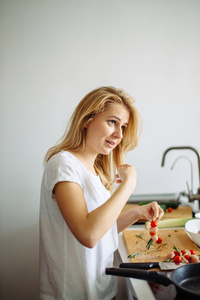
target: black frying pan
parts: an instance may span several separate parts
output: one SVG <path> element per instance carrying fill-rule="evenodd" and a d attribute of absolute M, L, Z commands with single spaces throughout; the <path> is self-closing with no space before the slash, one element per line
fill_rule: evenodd
<path fill-rule="evenodd" d="M 136 269 L 120 268 L 106 268 L 105 274 L 126 277 L 136 278 L 145 280 L 167 286 L 171 284 L 175 285 L 177 292 L 177 294 L 186 296 L 186 295 L 192 296 L 192 299 L 200 299 L 200 263 L 192 263 L 194 264 L 189 264 L 182 266 L 171 272 L 149 271 L 145 271 Z"/>

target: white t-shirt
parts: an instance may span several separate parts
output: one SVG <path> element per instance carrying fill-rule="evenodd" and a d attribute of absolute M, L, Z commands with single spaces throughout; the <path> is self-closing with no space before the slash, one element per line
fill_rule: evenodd
<path fill-rule="evenodd" d="M 68 181 L 78 183 L 83 191 L 87 206 L 88 211 L 90 212 L 100 206 L 110 197 L 110 193 L 102 184 L 99 177 L 92 174 L 71 152 L 62 151 L 51 158 L 46 165 L 44 171 L 41 188 L 40 221 L 40 299 L 45 300 L 111 300 L 117 293 L 117 281 L 115 276 L 111 276 L 105 275 L 105 267 L 113 267 L 114 253 L 118 246 L 118 239 L 117 226 L 116 221 L 113 225 L 96 245 L 95 247 L 91 249 L 84 246 L 74 237 L 63 218 L 54 195 L 53 191 L 55 184 L 61 181 Z"/>

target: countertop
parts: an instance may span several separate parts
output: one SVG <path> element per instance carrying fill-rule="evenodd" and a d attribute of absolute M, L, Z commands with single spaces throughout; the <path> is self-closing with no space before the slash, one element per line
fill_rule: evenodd
<path fill-rule="evenodd" d="M 131 278 L 126 278 L 127 283 L 129 287 L 129 298 L 127 299 L 142 300 L 146 299 L 151 300 L 156 300 L 156 299 L 148 282 L 144 280 L 137 279 Z M 128 256 L 127 250 L 125 245 L 123 236 L 123 232 L 119 234 L 118 261 L 117 259 L 118 265 L 115 266 L 118 267 L 121 262 L 130 262 L 130 261 L 127 256 Z M 177 213 L 176 214 L 180 211 L 180 215 L 178 217 L 182 216 L 187 217 L 192 217 L 192 210 L 189 206 L 186 210 L 185 207 L 178 207 L 180 208 L 173 210 Z M 146 228 L 145 227 L 144 223 L 138 223 L 133 225 L 126 229 L 127 230 L 143 230 Z M 173 227 L 173 229 L 184 229 L 184 225 L 183 227 Z M 130 204 L 124 207 L 124 210 L 129 209 Z M 169 214 L 168 218 L 169 217 L 173 218 L 173 214 Z M 167 214 L 166 217 L 167 219 Z M 161 298 L 156 298 L 159 299 Z"/>
<path fill-rule="evenodd" d="M 163 295 L 156 295 L 156 298 L 148 282 L 144 280 L 137 279 L 131 278 L 126 278 L 129 289 L 129 298 L 127 299 L 142 300 L 146 299 L 151 300 L 162 299 L 163 296 L 169 295 L 171 297 L 168 299 L 175 299 L 176 294 L 176 290 L 174 285 L 173 284 L 168 287 L 165 287 L 162 292 L 159 293 Z M 130 262 L 130 261 L 127 256 L 128 256 L 127 250 L 125 245 L 123 236 L 123 232 L 119 234 L 119 238 L 118 257 L 119 255 L 118 261 L 118 265 L 115 266 L 118 267 L 121 262 Z M 127 230 L 144 230 L 145 228 L 144 224 L 135 224 L 126 229 Z M 173 229 L 184 229 L 184 225 L 183 227 L 173 227 Z"/>

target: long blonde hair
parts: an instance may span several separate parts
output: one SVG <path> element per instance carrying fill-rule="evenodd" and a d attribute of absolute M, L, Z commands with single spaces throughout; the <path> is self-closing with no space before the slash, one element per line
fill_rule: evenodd
<path fill-rule="evenodd" d="M 134 99 L 122 89 L 118 89 L 108 86 L 110 87 L 100 87 L 90 92 L 80 101 L 70 119 L 69 124 L 64 134 L 58 143 L 58 144 L 50 148 L 45 155 L 44 162 L 48 162 L 51 157 L 63 150 L 66 151 L 78 152 L 85 147 L 86 124 L 92 121 L 97 114 L 106 110 L 112 104 L 121 104 L 129 111 L 130 115 L 128 125 L 124 132 L 122 140 L 112 152 L 108 155 L 99 154 L 96 158 L 94 166 L 97 173 L 100 177 L 102 182 L 107 189 L 111 191 L 113 182 L 111 175 L 111 166 L 113 163 L 113 170 L 115 175 L 117 166 L 118 166 L 124 163 L 124 153 L 134 149 L 138 143 L 138 134 L 141 123 L 140 115 L 138 111 L 134 106 Z"/>

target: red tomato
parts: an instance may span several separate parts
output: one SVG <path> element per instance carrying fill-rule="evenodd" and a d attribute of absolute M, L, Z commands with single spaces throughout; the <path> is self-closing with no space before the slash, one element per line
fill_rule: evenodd
<path fill-rule="evenodd" d="M 157 227 L 157 222 L 156 221 L 152 221 L 151 223 L 151 227 Z"/>
<path fill-rule="evenodd" d="M 156 242 L 157 243 L 159 244 L 162 243 L 162 239 L 160 238 L 158 238 Z"/>
<path fill-rule="evenodd" d="M 176 257 L 175 255 L 174 262 L 176 263 L 180 263 L 181 261 L 181 256 L 177 255 Z"/>
<path fill-rule="evenodd" d="M 190 256 L 186 254 L 185 256 L 184 254 L 184 258 L 189 261 L 187 262 L 190 262 Z"/>
<path fill-rule="evenodd" d="M 195 255 L 195 251 L 193 250 L 189 250 L 191 254 L 191 255 Z"/>
<path fill-rule="evenodd" d="M 180 253 L 178 251 L 174 251 L 174 255 L 176 256 L 180 256 Z"/>
<path fill-rule="evenodd" d="M 172 212 L 173 209 L 170 207 L 166 210 L 169 212 Z"/>
<path fill-rule="evenodd" d="M 183 255 L 187 252 L 185 250 L 181 250 L 182 255 Z"/>
<path fill-rule="evenodd" d="M 152 236 L 157 235 L 157 232 L 150 232 L 151 237 Z"/>

